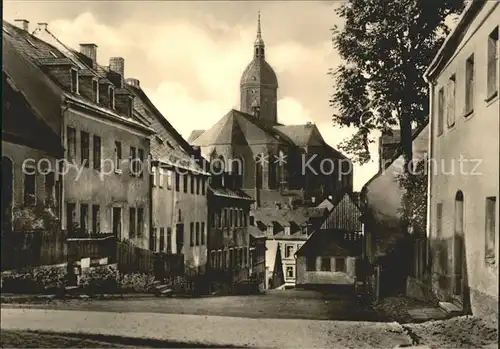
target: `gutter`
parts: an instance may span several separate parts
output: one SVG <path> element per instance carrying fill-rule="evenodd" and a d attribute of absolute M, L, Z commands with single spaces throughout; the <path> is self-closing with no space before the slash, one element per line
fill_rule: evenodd
<path fill-rule="evenodd" d="M 68 96 L 66 96 L 64 100 L 67 103 L 95 113 L 100 115 L 111 121 L 120 122 L 126 125 L 149 134 L 154 134 L 157 132 L 151 128 L 128 120 L 104 111 L 94 108 L 76 100 L 75 100 Z"/>

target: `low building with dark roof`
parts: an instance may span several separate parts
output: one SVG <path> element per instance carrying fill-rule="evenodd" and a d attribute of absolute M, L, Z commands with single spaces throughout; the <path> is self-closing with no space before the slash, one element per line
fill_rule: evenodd
<path fill-rule="evenodd" d="M 329 212 L 320 228 L 316 230 L 295 254 L 297 275 L 296 280 L 296 286 L 304 288 L 319 288 L 336 285 L 349 286 L 354 286 L 357 279 L 357 264 L 362 256 L 362 236 L 363 226 L 360 220 L 361 212 L 350 194 L 346 193 L 341 200 L 337 200 L 333 209 Z"/>

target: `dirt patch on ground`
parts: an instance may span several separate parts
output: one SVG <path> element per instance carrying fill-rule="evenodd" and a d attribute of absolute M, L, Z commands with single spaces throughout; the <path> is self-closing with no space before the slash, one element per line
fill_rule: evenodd
<path fill-rule="evenodd" d="M 420 344 L 428 346 L 432 348 L 479 348 L 496 343 L 498 343 L 498 329 L 490 326 L 480 319 L 470 316 L 463 316 L 445 320 L 431 321 L 419 324 L 407 324 L 403 326 L 414 335 Z"/>
<path fill-rule="evenodd" d="M 433 307 L 437 307 L 438 305 L 434 303 L 421 301 L 404 296 L 396 296 L 394 297 L 388 297 L 383 299 L 377 304 L 373 306 L 373 309 L 378 312 L 384 314 L 391 319 L 398 322 L 402 324 L 410 323 L 414 322 L 409 314 L 408 315 L 408 310 L 416 309 Z"/>

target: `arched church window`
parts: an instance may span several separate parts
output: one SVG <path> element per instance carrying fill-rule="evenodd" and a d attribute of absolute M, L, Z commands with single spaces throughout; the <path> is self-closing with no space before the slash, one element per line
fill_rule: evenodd
<path fill-rule="evenodd" d="M 211 163 L 212 183 L 215 187 L 222 186 L 224 185 L 224 181 L 223 176 L 224 178 L 225 165 L 225 161 L 224 156 L 220 155 L 218 156 L 214 156 Z"/>
<path fill-rule="evenodd" d="M 232 160 L 231 166 L 231 170 L 234 182 L 235 187 L 238 188 L 242 188 L 243 184 L 243 175 L 244 167 L 243 160 L 241 157 L 237 157 Z"/>
<path fill-rule="evenodd" d="M 262 163 L 264 162 L 264 159 L 262 159 L 263 154 L 259 154 L 256 158 L 255 167 L 255 173 L 256 187 L 258 188 L 262 188 L 263 181 L 262 179 L 263 171 L 263 167 Z"/>

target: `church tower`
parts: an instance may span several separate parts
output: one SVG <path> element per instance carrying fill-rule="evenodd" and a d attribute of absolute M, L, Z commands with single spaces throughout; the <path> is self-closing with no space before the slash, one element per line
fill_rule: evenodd
<path fill-rule="evenodd" d="M 265 45 L 262 36 L 261 30 L 260 11 L 258 15 L 257 33 L 256 39 L 254 44 L 253 59 L 246 68 L 243 73 L 240 82 L 240 110 L 246 113 L 252 114 L 268 124 L 273 125 L 277 124 L 277 96 L 278 84 L 276 75 L 273 69 L 265 60 Z"/>

